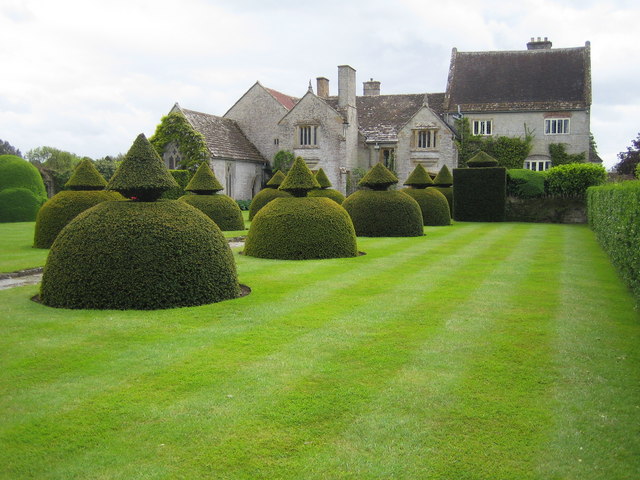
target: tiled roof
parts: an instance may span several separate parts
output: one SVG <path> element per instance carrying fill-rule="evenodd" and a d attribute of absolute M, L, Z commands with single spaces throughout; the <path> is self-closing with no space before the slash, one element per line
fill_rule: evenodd
<path fill-rule="evenodd" d="M 289 96 L 275 90 L 265 87 L 266 90 L 282 105 L 288 110 L 291 110 L 299 100 L 298 98 Z"/>
<path fill-rule="evenodd" d="M 591 102 L 590 67 L 590 48 L 586 46 L 575 48 L 527 50 L 524 51 L 460 52 L 453 50 L 444 108 L 450 112 L 456 111 L 458 104 L 463 111 L 555 110 L 562 109 L 580 109 L 587 108 Z"/>
<path fill-rule="evenodd" d="M 425 103 L 425 95 L 427 98 L 429 107 L 439 116 L 442 112 L 442 105 L 445 93 L 427 94 L 418 94 L 381 95 L 361 96 L 356 98 L 359 129 L 365 137 L 367 142 L 396 142 L 398 133 L 401 129 L 418 111 Z M 330 106 L 339 111 L 337 97 L 330 97 L 325 100 Z"/>
<path fill-rule="evenodd" d="M 181 110 L 187 119 L 196 130 L 204 135 L 206 143 L 211 153 L 213 158 L 219 158 L 241 160 L 249 160 L 262 163 L 266 163 L 266 159 L 262 156 L 253 144 L 248 140 L 235 121 L 225 118 L 181 108 Z"/>

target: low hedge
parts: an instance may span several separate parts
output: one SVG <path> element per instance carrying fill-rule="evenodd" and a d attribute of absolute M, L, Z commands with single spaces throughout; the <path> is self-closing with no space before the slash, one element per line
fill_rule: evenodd
<path fill-rule="evenodd" d="M 353 257 L 357 255 L 357 245 L 354 227 L 348 214 L 342 207 L 332 200 L 320 197 L 289 197 L 275 199 L 262 208 L 253 219 L 246 239 L 244 252 L 246 255 L 263 258 L 297 260 Z"/>
<path fill-rule="evenodd" d="M 449 204 L 445 196 L 440 192 L 432 187 L 427 188 L 408 188 L 401 190 L 416 200 L 421 208 L 424 226 L 445 226 L 451 224 L 451 218 Z"/>
<path fill-rule="evenodd" d="M 339 204 L 343 203 L 346 197 L 340 192 L 334 189 L 328 188 L 324 188 L 322 189 L 317 189 L 309 191 L 308 194 L 309 197 L 322 197 L 329 198 Z"/>
<path fill-rule="evenodd" d="M 480 168 L 458 168 L 453 170 L 454 184 L 454 219 L 458 221 L 500 222 L 505 220 L 506 195 L 506 169 L 502 167 L 482 167 Z M 489 163 L 488 159 L 485 163 Z"/>
<path fill-rule="evenodd" d="M 603 166 L 595 164 L 577 163 L 553 167 L 545 172 L 545 190 L 548 195 L 569 196 L 585 196 L 588 187 L 601 185 L 606 182 L 607 174 Z"/>
<path fill-rule="evenodd" d="M 183 202 L 167 200 L 156 202 L 138 202 L 132 201 L 104 202 L 80 214 L 61 231 L 52 246 L 44 269 L 40 293 L 41 301 L 48 306 L 77 309 L 129 309 L 146 310 L 206 304 L 238 297 L 240 292 L 233 255 L 220 229 L 204 214 Z"/>
<path fill-rule="evenodd" d="M 589 224 L 601 246 L 607 253 L 623 279 L 640 304 L 640 181 L 629 181 L 597 187 L 592 187 L 587 190 L 587 207 Z"/>
<path fill-rule="evenodd" d="M 180 200 L 198 209 L 204 213 L 215 222 L 222 231 L 232 231 L 245 229 L 242 212 L 236 201 L 227 195 L 221 194 L 202 195 L 196 194 L 191 194 L 180 197 Z"/>
<path fill-rule="evenodd" d="M 256 194 L 256 195 L 252 200 L 249 209 L 249 220 L 252 220 L 257 213 L 267 204 L 273 200 L 277 198 L 284 198 L 293 196 L 290 193 L 274 188 L 267 187 Z"/>
<path fill-rule="evenodd" d="M 104 201 L 112 201 L 123 200 L 122 196 L 116 192 L 97 190 L 66 190 L 58 193 L 44 204 L 38 212 L 36 219 L 34 238 L 34 248 L 50 248 L 57 236 L 64 227 L 79 214 L 88 209 Z"/>
<path fill-rule="evenodd" d="M 545 193 L 545 174 L 527 169 L 511 169 L 507 171 L 507 195 L 512 197 L 523 198 L 534 198 L 543 196 Z"/>
<path fill-rule="evenodd" d="M 384 190 L 358 190 L 346 198 L 342 205 L 348 212 L 352 220 L 357 236 L 376 237 L 385 237 L 420 236 L 424 235 L 422 212 L 418 203 L 411 197 L 402 191 Z"/>

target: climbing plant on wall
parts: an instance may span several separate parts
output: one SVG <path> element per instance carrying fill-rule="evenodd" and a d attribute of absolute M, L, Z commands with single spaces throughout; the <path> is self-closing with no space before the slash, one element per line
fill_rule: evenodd
<path fill-rule="evenodd" d="M 195 170 L 202 162 L 207 160 L 209 156 L 209 152 L 203 135 L 194 129 L 183 114 L 179 112 L 172 112 L 162 118 L 153 136 L 148 139 L 151 144 L 161 157 L 166 146 L 172 142 L 176 142 L 181 155 L 180 168 L 184 169 Z"/>

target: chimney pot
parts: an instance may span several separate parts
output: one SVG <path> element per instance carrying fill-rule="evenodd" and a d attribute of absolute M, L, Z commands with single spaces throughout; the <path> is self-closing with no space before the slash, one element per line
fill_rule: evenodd
<path fill-rule="evenodd" d="M 371 80 L 366 82 L 363 82 L 363 92 L 364 96 L 379 96 L 380 94 L 380 82 L 378 81 L 374 81 L 372 77 Z"/>

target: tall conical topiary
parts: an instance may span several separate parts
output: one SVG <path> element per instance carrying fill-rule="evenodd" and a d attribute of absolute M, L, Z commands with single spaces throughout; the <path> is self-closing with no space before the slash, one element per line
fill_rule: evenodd
<path fill-rule="evenodd" d="M 286 175 L 280 170 L 278 170 L 267 183 L 266 186 L 270 188 L 275 188 L 277 189 L 282 183 L 286 177 Z"/>
<path fill-rule="evenodd" d="M 249 210 L 249 220 L 252 220 L 255 215 L 268 203 L 275 198 L 288 197 L 292 196 L 287 192 L 278 189 L 279 187 L 286 177 L 286 176 L 282 171 L 278 170 L 266 184 L 267 188 L 262 189 L 252 200 Z"/>
<path fill-rule="evenodd" d="M 372 168 L 367 173 L 359 182 L 358 185 L 373 190 L 387 190 L 392 185 L 398 183 L 398 178 L 389 169 L 379 162 Z"/>
<path fill-rule="evenodd" d="M 447 165 L 443 165 L 443 166 L 438 173 L 432 183 L 437 186 L 446 187 L 453 185 L 453 176 Z"/>
<path fill-rule="evenodd" d="M 203 162 L 199 167 L 190 181 L 185 188 L 184 190 L 199 194 L 209 195 L 219 191 L 222 191 L 224 188 L 219 182 L 207 162 Z"/>
<path fill-rule="evenodd" d="M 195 194 L 185 195 L 178 199 L 200 210 L 216 223 L 221 230 L 225 231 L 244 230 L 244 220 L 242 216 L 242 212 L 236 201 L 228 196 L 217 192 L 224 189 L 209 166 L 207 162 L 203 162 L 198 169 L 185 189 Z"/>
<path fill-rule="evenodd" d="M 329 198 L 340 204 L 344 201 L 345 197 L 342 193 L 334 189 L 330 188 L 332 185 L 324 170 L 321 168 L 316 172 L 315 177 L 318 182 L 320 186 L 320 189 L 315 189 L 308 192 L 308 196 L 320 197 L 324 197 Z"/>
<path fill-rule="evenodd" d="M 73 174 L 65 186 L 69 190 L 63 190 L 47 201 L 38 211 L 34 233 L 34 248 L 50 248 L 61 230 L 79 214 L 96 205 L 105 201 L 124 200 L 118 192 L 103 190 L 108 183 L 89 159 L 84 159 L 76 167 Z"/>
<path fill-rule="evenodd" d="M 484 151 L 480 151 L 467 161 L 467 166 L 470 168 L 493 167 L 497 167 L 499 164 L 497 160 L 485 152 Z"/>
<path fill-rule="evenodd" d="M 166 168 L 162 160 L 146 138 L 144 134 L 140 134 L 136 139 L 120 165 L 109 182 L 106 189 L 119 192 L 124 196 L 135 201 L 151 202 L 157 200 L 165 190 L 179 186 Z"/>
<path fill-rule="evenodd" d="M 72 175 L 65 185 L 68 190 L 103 190 L 107 183 L 103 176 L 96 168 L 91 160 L 87 158 L 85 158 L 77 165 Z"/>
<path fill-rule="evenodd" d="M 429 186 L 435 184 L 426 170 L 421 164 L 417 164 L 412 172 L 404 183 L 404 185 L 419 189 L 423 189 Z"/>
<path fill-rule="evenodd" d="M 311 171 L 302 157 L 297 157 L 294 162 L 286 177 L 279 187 L 280 190 L 285 191 L 296 197 L 306 197 L 308 192 L 314 189 L 321 188 Z"/>

